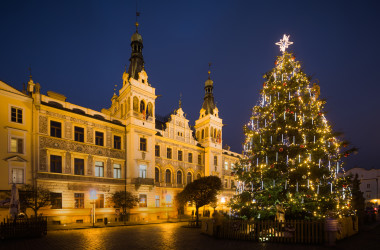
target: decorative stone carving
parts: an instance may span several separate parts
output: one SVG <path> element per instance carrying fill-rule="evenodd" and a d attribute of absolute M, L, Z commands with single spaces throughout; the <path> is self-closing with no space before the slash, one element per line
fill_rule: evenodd
<path fill-rule="evenodd" d="M 90 143 L 94 143 L 93 138 L 93 128 L 91 127 L 87 127 L 87 142 Z"/>
<path fill-rule="evenodd" d="M 51 137 L 47 137 L 41 136 L 40 139 L 40 147 L 43 148 L 51 148 L 56 149 L 65 150 L 69 152 L 78 152 L 91 155 L 98 155 L 102 156 L 115 158 L 120 159 L 124 159 L 124 151 L 108 149 L 101 147 L 93 145 L 85 145 L 81 143 L 78 143 L 74 141 L 65 141 L 61 139 Z"/>
<path fill-rule="evenodd" d="M 66 117 L 67 116 L 56 113 L 48 111 L 46 111 L 46 114 L 49 116 L 56 117 L 62 119 L 66 119 Z"/>
<path fill-rule="evenodd" d="M 47 171 L 47 150 L 45 149 L 41 149 L 40 152 L 40 171 Z"/>
<path fill-rule="evenodd" d="M 48 130 L 47 132 L 48 128 L 48 120 L 46 116 L 40 116 L 39 119 L 39 132 L 45 134 L 47 134 Z"/>
<path fill-rule="evenodd" d="M 88 191 L 92 189 L 94 189 L 103 192 L 109 192 L 110 190 L 110 186 L 106 185 L 102 185 L 86 184 L 78 184 L 74 183 L 76 184 L 68 184 L 68 190 L 81 191 Z"/>
<path fill-rule="evenodd" d="M 65 173 L 67 174 L 71 174 L 71 154 L 72 153 L 68 152 L 66 154 L 66 162 Z"/>
<path fill-rule="evenodd" d="M 92 175 L 93 158 L 92 154 L 91 156 L 90 154 L 88 157 L 88 164 L 87 171 L 87 175 Z"/>
<path fill-rule="evenodd" d="M 111 147 L 112 145 L 111 144 L 112 142 L 111 137 L 112 135 L 110 131 L 107 131 L 106 134 L 106 147 Z"/>
<path fill-rule="evenodd" d="M 74 138 L 72 136 L 72 127 L 70 122 L 65 122 L 65 137 L 66 139 L 70 139 Z"/>
<path fill-rule="evenodd" d="M 107 160 L 107 177 L 111 178 L 113 177 L 112 174 L 112 169 L 111 160 L 109 157 Z"/>

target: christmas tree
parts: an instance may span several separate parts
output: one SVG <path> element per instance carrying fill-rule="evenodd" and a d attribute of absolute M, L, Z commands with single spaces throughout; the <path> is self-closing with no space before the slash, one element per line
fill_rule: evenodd
<path fill-rule="evenodd" d="M 237 193 L 231 201 L 231 209 L 239 215 L 250 218 L 273 219 L 276 214 L 285 212 L 285 218 L 324 218 L 329 210 L 339 215 L 346 215 L 351 213 L 351 195 L 348 177 L 341 177 L 343 159 L 356 150 L 347 148 L 348 142 L 341 139 L 341 135 L 333 132 L 325 116 L 323 108 L 325 101 L 319 98 L 320 89 L 317 84 L 311 82 L 311 78 L 302 71 L 300 62 L 295 60 L 293 54 L 285 51 L 291 43 L 285 34 L 283 38 L 276 44 L 280 46 L 281 54 L 275 62 L 275 67 L 263 76 L 265 81 L 261 90 L 259 104 L 252 109 L 252 115 L 250 120 L 244 128 L 246 138 L 244 144 L 244 156 L 234 170 L 238 180 Z"/>

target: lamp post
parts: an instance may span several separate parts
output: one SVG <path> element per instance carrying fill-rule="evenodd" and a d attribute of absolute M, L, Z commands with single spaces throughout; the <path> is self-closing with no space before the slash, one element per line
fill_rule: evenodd
<path fill-rule="evenodd" d="M 92 220 L 93 226 L 94 228 L 95 220 L 95 207 L 96 199 L 98 198 L 97 195 L 97 191 L 93 189 L 91 190 L 90 191 L 90 200 L 92 201 L 91 204 L 93 205 L 92 214 Z"/>

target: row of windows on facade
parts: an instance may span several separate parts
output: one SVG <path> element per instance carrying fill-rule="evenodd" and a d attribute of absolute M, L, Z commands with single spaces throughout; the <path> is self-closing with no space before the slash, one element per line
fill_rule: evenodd
<path fill-rule="evenodd" d="M 62 193 L 56 193 L 52 192 L 50 194 L 51 208 L 54 209 L 62 209 Z M 84 193 L 74 193 L 74 208 L 85 208 L 84 203 L 85 198 L 84 197 Z M 97 199 L 95 200 L 95 204 L 96 208 L 104 208 L 104 194 L 97 194 Z M 139 198 L 138 196 L 139 202 L 139 207 L 147 207 L 147 195 L 145 194 L 139 194 Z M 172 199 L 171 195 L 166 195 L 165 198 L 165 203 L 167 206 L 171 206 L 172 200 Z M 155 199 L 155 207 L 160 207 L 160 196 L 156 194 Z"/>
<path fill-rule="evenodd" d="M 197 131 L 196 136 L 197 139 L 200 140 L 209 137 L 209 136 L 215 139 L 220 138 L 221 136 L 221 130 L 217 130 L 216 128 L 211 127 L 210 130 L 210 135 L 209 133 L 209 129 L 207 126 L 206 128 L 201 130 L 202 131 Z"/>
<path fill-rule="evenodd" d="M 62 173 L 62 156 L 56 155 L 50 155 L 50 172 L 58 173 Z M 82 159 L 74 158 L 74 174 L 77 175 L 84 175 L 84 159 Z M 104 177 L 104 162 L 100 161 L 95 161 L 95 176 L 98 177 Z M 113 164 L 113 177 L 116 178 L 121 178 L 121 164 Z"/>
<path fill-rule="evenodd" d="M 177 153 L 177 160 L 179 161 L 183 161 L 184 159 L 183 155 L 183 151 L 182 150 L 178 150 Z M 155 145 L 155 156 L 157 157 L 161 157 L 160 146 L 161 145 Z M 166 158 L 168 159 L 172 159 L 172 148 L 167 148 L 166 154 Z M 187 158 L 189 163 L 193 163 L 193 153 L 188 153 L 188 158 Z M 200 153 L 198 156 L 198 165 L 202 165 L 202 157 Z M 140 149 L 141 151 L 141 147 L 140 145 Z"/>
<path fill-rule="evenodd" d="M 166 169 L 165 171 L 165 175 L 164 179 L 165 183 L 169 184 L 172 183 L 172 172 L 170 169 Z M 176 184 L 184 184 L 183 181 L 183 174 L 181 170 L 178 170 L 176 174 Z M 155 182 L 159 182 L 161 181 L 160 172 L 159 168 L 157 167 L 155 167 Z M 186 184 L 188 184 L 192 182 L 193 178 L 193 176 L 191 172 L 188 172 L 186 176 Z M 141 172 L 141 167 L 140 165 L 140 170 L 139 177 L 144 178 Z M 201 178 L 201 176 L 198 172 L 197 177 L 197 179 Z"/>
<path fill-rule="evenodd" d="M 50 136 L 60 138 L 62 138 L 62 123 L 55 121 L 50 121 Z M 84 140 L 85 132 L 83 127 L 74 126 L 74 140 L 78 142 L 84 142 Z M 102 146 L 104 146 L 104 133 L 99 131 L 95 131 L 95 145 Z M 113 148 L 116 149 L 121 149 L 121 137 L 116 135 L 114 135 L 113 139 Z"/>

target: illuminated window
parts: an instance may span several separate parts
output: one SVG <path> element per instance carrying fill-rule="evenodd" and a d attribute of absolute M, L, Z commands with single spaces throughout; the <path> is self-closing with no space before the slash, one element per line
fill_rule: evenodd
<path fill-rule="evenodd" d="M 140 151 L 147 151 L 147 139 L 145 138 L 140 138 Z"/>
<path fill-rule="evenodd" d="M 160 207 L 160 197 L 161 196 L 157 195 L 155 197 L 155 207 Z"/>
<path fill-rule="evenodd" d="M 104 194 L 97 194 L 98 199 L 97 197 L 95 204 L 96 208 L 104 208 Z"/>
<path fill-rule="evenodd" d="M 228 162 L 226 160 L 224 163 L 225 166 L 225 170 L 228 170 Z"/>
<path fill-rule="evenodd" d="M 62 126 L 60 122 L 52 121 L 50 121 L 50 134 L 52 137 L 56 137 L 61 138 L 62 134 Z"/>
<path fill-rule="evenodd" d="M 84 193 L 74 193 L 74 207 L 77 208 L 84 208 Z"/>
<path fill-rule="evenodd" d="M 84 128 L 75 126 L 74 129 L 74 140 L 80 142 L 84 142 Z"/>
<path fill-rule="evenodd" d="M 104 163 L 100 161 L 96 161 L 95 164 L 95 176 L 98 177 L 104 177 Z"/>
<path fill-rule="evenodd" d="M 23 138 L 16 138 L 12 137 L 10 140 L 10 152 L 13 153 L 23 153 L 24 149 L 24 142 Z"/>
<path fill-rule="evenodd" d="M 19 123 L 23 123 L 23 110 L 21 108 L 11 107 L 11 121 L 14 122 Z"/>
<path fill-rule="evenodd" d="M 121 164 L 113 164 L 113 168 L 114 178 L 121 178 Z"/>
<path fill-rule="evenodd" d="M 115 134 L 114 139 L 114 149 L 121 149 L 121 138 L 120 136 L 116 136 Z"/>
<path fill-rule="evenodd" d="M 140 165 L 139 168 L 139 178 L 146 178 L 147 176 L 146 177 L 147 171 L 147 166 L 145 165 Z"/>
<path fill-rule="evenodd" d="M 54 155 L 50 155 L 50 172 L 61 173 L 62 173 L 62 157 L 60 156 Z"/>
<path fill-rule="evenodd" d="M 139 197 L 139 207 L 147 207 L 147 195 L 145 194 L 140 194 Z"/>
<path fill-rule="evenodd" d="M 235 169 L 234 168 L 234 163 L 231 163 L 231 170 Z"/>

